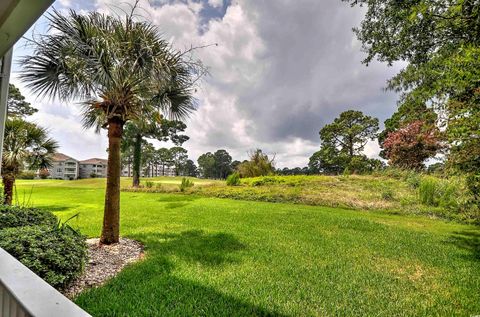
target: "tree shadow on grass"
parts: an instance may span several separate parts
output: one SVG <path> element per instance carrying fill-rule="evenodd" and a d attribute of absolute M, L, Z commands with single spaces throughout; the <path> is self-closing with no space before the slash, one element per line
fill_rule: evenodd
<path fill-rule="evenodd" d="M 186 261 L 210 266 L 237 263 L 240 261 L 240 256 L 234 252 L 247 248 L 244 244 L 239 241 L 231 234 L 221 233 L 207 234 L 200 230 L 192 230 L 179 233 L 173 233 L 136 235 L 135 238 L 145 243 L 147 254 L 154 256 L 173 256 L 178 257 Z"/>
<path fill-rule="evenodd" d="M 170 195 L 162 197 L 159 200 L 158 198 L 158 202 L 188 202 L 193 201 L 199 199 L 199 197 L 191 195 L 183 194 L 170 194 Z"/>
<path fill-rule="evenodd" d="M 75 208 L 78 206 L 68 206 L 50 205 L 42 205 L 44 206 L 39 206 L 36 208 L 53 212 L 58 212 L 70 210 Z"/>
<path fill-rule="evenodd" d="M 210 274 L 213 269 L 223 270 L 225 266 L 234 265 L 241 261 L 241 251 L 247 247 L 230 234 L 222 233 L 207 233 L 197 230 L 178 233 L 152 234 L 141 234 L 133 236 L 146 244 L 147 256 L 143 261 L 127 268 L 104 286 L 84 292 L 75 301 L 94 316 L 283 316 L 282 314 L 221 292 L 217 287 L 202 284 L 184 277 L 180 271 L 176 271 L 176 266 L 183 262 L 198 268 L 198 274 Z"/>
<path fill-rule="evenodd" d="M 470 255 L 467 258 L 478 261 L 480 260 L 480 231 L 476 230 L 465 230 L 456 232 L 450 237 L 449 242 L 454 244 L 459 247 L 466 250 L 470 251 Z"/>

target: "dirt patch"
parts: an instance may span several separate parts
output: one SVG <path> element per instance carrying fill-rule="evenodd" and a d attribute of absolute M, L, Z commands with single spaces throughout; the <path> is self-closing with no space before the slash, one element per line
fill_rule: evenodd
<path fill-rule="evenodd" d="M 143 245 L 139 242 L 131 239 L 121 238 L 119 243 L 100 246 L 98 238 L 87 239 L 88 249 L 88 261 L 85 270 L 82 275 L 63 291 L 64 295 L 70 298 L 74 297 L 84 290 L 92 287 L 96 287 L 100 286 L 108 280 L 116 275 L 128 264 L 138 261 L 143 257 Z"/>

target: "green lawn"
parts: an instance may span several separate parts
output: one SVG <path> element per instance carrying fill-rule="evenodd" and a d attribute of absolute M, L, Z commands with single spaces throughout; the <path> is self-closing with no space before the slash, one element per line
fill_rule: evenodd
<path fill-rule="evenodd" d="M 75 301 L 94 316 L 234 316 L 259 315 L 312 316 L 470 316 L 480 314 L 480 228 L 416 216 L 405 216 L 313 206 L 208 198 L 190 195 L 122 192 L 121 234 L 142 241 L 146 247 L 146 257 L 142 262 L 132 265 L 103 287 L 84 292 Z M 98 236 L 101 228 L 104 179 L 73 181 L 18 181 L 18 196 L 20 201 L 51 210 L 64 219 L 79 213 L 71 223 L 88 236 Z"/>

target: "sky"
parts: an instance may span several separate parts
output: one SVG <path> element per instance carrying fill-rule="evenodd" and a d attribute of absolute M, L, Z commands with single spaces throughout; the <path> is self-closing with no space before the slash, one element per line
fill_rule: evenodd
<path fill-rule="evenodd" d="M 209 69 L 209 74 L 202 82 L 196 94 L 198 108 L 186 122 L 188 127 L 186 133 L 191 138 L 184 145 L 191 159 L 196 162 L 199 155 L 225 148 L 235 160 L 244 160 L 252 150 L 259 148 L 271 155 L 275 155 L 277 168 L 307 166 L 309 157 L 320 148 L 319 130 L 345 110 L 354 109 L 378 118 L 382 122 L 396 110 L 396 93 L 384 91 L 387 80 L 400 70 L 399 64 L 392 67 L 375 62 L 367 66 L 361 63 L 365 55 L 352 30 L 363 18 L 364 10 L 338 0 L 141 0 L 137 14 L 157 25 L 163 37 L 171 42 L 174 48 L 183 50 L 193 47 L 207 46 L 194 53 Z M 29 119 L 49 129 L 51 134 L 59 143 L 61 152 L 78 159 L 106 156 L 107 140 L 105 131 L 99 134 L 82 128 L 79 102 L 66 104 L 57 100 L 39 99 L 18 80 L 19 65 L 14 64 L 11 80 L 39 112 Z M 62 12 L 72 9 L 82 12 L 95 11 L 121 14 L 134 0 L 115 1 L 111 0 L 57 0 L 53 7 Z M 25 34 L 26 38 L 48 32 L 48 21 L 43 17 Z M 32 52 L 23 38 L 14 48 L 14 61 Z M 379 150 L 376 140 L 367 144 L 365 155 L 377 158 Z M 153 142 L 158 147 L 171 147 L 169 143 Z"/>

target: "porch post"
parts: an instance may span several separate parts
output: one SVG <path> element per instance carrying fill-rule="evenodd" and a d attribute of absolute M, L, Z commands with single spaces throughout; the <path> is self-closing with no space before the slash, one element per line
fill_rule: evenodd
<path fill-rule="evenodd" d="M 0 73 L 0 163 L 2 158 L 5 124 L 7 113 L 7 104 L 9 85 L 9 81 L 11 68 L 12 58 L 12 48 L 10 48 L 1 60 Z M 1 163 L 0 165 L 0 173 L 1 171 Z"/>

